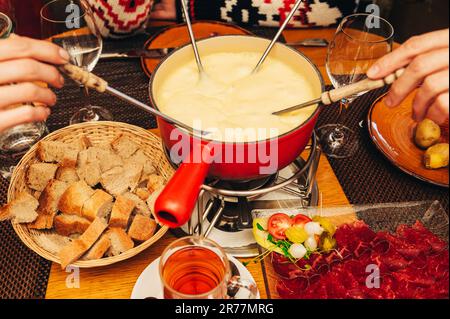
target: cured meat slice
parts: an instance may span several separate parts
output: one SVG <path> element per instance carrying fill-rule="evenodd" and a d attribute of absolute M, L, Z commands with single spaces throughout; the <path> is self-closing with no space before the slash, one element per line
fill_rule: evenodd
<path fill-rule="evenodd" d="M 310 284 L 308 278 L 304 277 L 299 277 L 294 279 L 284 280 L 278 282 L 276 287 L 278 292 L 282 298 L 298 298 L 299 295 L 305 293 Z"/>
<path fill-rule="evenodd" d="M 382 271 L 394 271 L 403 269 L 409 266 L 411 262 L 405 259 L 402 255 L 395 251 L 389 254 L 383 255 L 381 258 L 381 267 L 380 267 Z"/>
<path fill-rule="evenodd" d="M 357 246 L 354 251 L 354 255 L 357 259 L 358 258 L 366 254 L 370 254 L 372 250 L 372 248 L 370 245 L 370 243 L 361 241 Z"/>
<path fill-rule="evenodd" d="M 362 262 L 355 259 L 352 259 L 340 265 L 340 269 L 342 270 L 342 273 L 349 273 L 358 278 L 367 277 L 366 269 L 368 264 L 366 263 L 362 263 Z"/>
<path fill-rule="evenodd" d="M 372 241 L 370 244 L 370 245 L 376 253 L 380 254 L 384 254 L 388 252 L 391 248 L 391 243 L 386 239 L 377 235 Z"/>
<path fill-rule="evenodd" d="M 417 269 L 417 270 L 421 270 L 424 269 L 427 265 L 428 259 L 425 253 L 421 252 L 420 254 L 413 259 L 411 263 L 411 267 Z"/>
<path fill-rule="evenodd" d="M 347 290 L 342 284 L 342 276 L 343 276 L 342 272 L 331 272 L 327 274 L 326 287 L 327 285 L 327 293 L 330 299 L 331 298 L 336 299 L 340 299 L 345 298 L 346 294 L 347 294 Z"/>
<path fill-rule="evenodd" d="M 328 254 L 325 258 L 326 263 L 331 267 L 336 264 L 340 263 L 343 259 L 343 257 L 340 253 L 336 251 L 332 251 L 332 252 Z"/>

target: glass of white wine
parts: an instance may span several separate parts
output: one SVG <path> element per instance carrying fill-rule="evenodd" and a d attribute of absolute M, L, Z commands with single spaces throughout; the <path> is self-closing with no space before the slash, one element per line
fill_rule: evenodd
<path fill-rule="evenodd" d="M 46 4 L 41 10 L 41 27 L 42 37 L 53 42 L 62 47 L 68 52 L 71 58 L 71 63 L 84 69 L 90 72 L 94 69 L 101 55 L 103 43 L 100 33 L 94 21 L 93 14 L 89 5 L 86 0 L 55 0 Z M 84 106 L 71 117 L 70 124 L 97 121 L 109 121 L 113 120 L 113 116 L 106 108 L 99 106 L 93 106 L 90 102 L 89 91 L 85 86 L 80 86 L 84 97 Z"/>
<path fill-rule="evenodd" d="M 366 73 L 371 66 L 380 58 L 392 51 L 393 43 L 394 30 L 391 24 L 383 18 L 369 14 L 354 14 L 344 18 L 338 27 L 334 37 L 329 46 L 328 51 L 326 64 L 327 72 L 332 83 L 335 88 L 340 88 L 357 82 L 367 78 Z M 340 109 L 337 124 L 331 124 L 320 127 L 318 131 L 324 153 L 333 158 L 348 158 L 355 154 L 359 147 L 359 141 L 357 133 L 350 128 L 342 124 L 342 117 L 352 102 L 365 93 L 363 93 L 343 99 L 340 103 Z"/>

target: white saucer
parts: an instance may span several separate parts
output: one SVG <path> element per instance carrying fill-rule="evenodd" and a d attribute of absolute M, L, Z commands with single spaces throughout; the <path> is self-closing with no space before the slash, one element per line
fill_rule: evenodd
<path fill-rule="evenodd" d="M 153 298 L 162 299 L 164 298 L 162 285 L 159 273 L 159 266 L 160 258 L 158 258 L 149 265 L 141 274 L 136 282 L 131 295 L 130 299 L 140 299 Z M 229 255 L 228 254 L 229 261 L 235 264 L 239 271 L 241 278 L 248 281 L 255 282 L 252 276 L 246 267 L 235 258 Z M 260 295 L 258 291 L 257 299 L 260 299 Z"/>

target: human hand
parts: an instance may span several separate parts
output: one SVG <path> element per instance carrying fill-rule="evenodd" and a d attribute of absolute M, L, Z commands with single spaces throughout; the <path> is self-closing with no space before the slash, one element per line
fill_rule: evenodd
<path fill-rule="evenodd" d="M 413 116 L 416 121 L 420 121 L 427 117 L 439 124 L 442 124 L 448 120 L 449 116 L 449 29 L 424 34 L 413 37 L 396 50 L 377 61 L 367 73 L 368 77 L 374 79 L 380 79 L 401 68 L 407 66 L 406 70 L 402 76 L 393 84 L 385 100 L 385 104 L 390 107 L 398 106 L 406 97 L 420 85 L 413 103 Z"/>
<path fill-rule="evenodd" d="M 175 20 L 176 18 L 176 6 L 175 1 L 179 1 L 177 0 L 162 0 L 154 5 L 153 11 L 150 16 L 151 19 L 162 20 Z"/>
<path fill-rule="evenodd" d="M 50 85 L 55 88 L 62 88 L 64 84 L 64 79 L 54 65 L 64 64 L 69 61 L 69 56 L 67 52 L 61 48 L 49 42 L 22 37 L 13 34 L 8 39 L 0 40 L 0 132 L 8 128 L 21 124 L 31 122 L 44 121 L 50 114 L 50 109 L 47 107 L 39 107 L 25 106 L 14 108 L 10 106 L 18 105 L 29 102 L 34 102 L 48 106 L 53 106 L 56 102 L 56 95 L 48 88 L 39 86 L 33 82 L 43 82 Z"/>

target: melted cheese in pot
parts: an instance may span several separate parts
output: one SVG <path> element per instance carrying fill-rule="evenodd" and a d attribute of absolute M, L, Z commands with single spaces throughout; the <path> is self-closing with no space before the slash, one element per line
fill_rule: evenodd
<path fill-rule="evenodd" d="M 202 60 L 206 73 L 205 77 L 200 78 L 195 61 L 182 65 L 165 79 L 158 94 L 158 106 L 162 112 L 171 116 L 192 127 L 196 123 L 201 123 L 201 130 L 206 130 L 212 133 L 209 138 L 222 141 L 249 142 L 278 136 L 293 130 L 307 120 L 315 110 L 317 106 L 313 106 L 281 116 L 276 116 L 271 113 L 315 98 L 312 86 L 300 70 L 294 70 L 287 64 L 280 60 L 269 57 L 257 74 L 250 74 L 262 55 L 257 52 L 243 52 L 241 53 L 216 53 L 204 56 Z"/>

